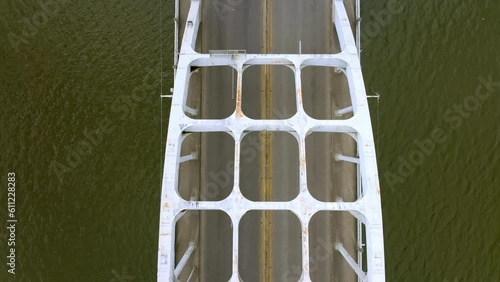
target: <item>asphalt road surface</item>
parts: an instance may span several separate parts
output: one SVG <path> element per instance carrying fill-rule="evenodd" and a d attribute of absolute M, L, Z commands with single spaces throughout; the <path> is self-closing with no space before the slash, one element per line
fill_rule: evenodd
<path fill-rule="evenodd" d="M 198 35 L 197 50 L 206 54 L 211 50 L 245 50 L 249 53 L 298 53 L 300 41 L 302 53 L 326 54 L 340 52 L 332 17 L 332 0 L 288 0 L 214 1 L 204 0 L 202 10 L 202 21 Z M 240 224 L 239 254 L 240 276 L 243 281 L 298 281 L 301 274 L 301 222 L 289 211 L 264 212 L 256 211 L 245 214 Z M 288 201 L 296 197 L 299 190 L 299 171 L 298 142 L 289 132 L 251 132 L 242 140 L 241 173 L 240 185 L 243 194 L 253 201 Z M 234 158 L 234 140 L 225 133 L 189 134 L 183 144 L 183 155 L 198 151 L 199 160 L 183 163 L 180 174 L 180 192 L 183 197 L 204 200 L 221 200 L 230 194 L 234 182 L 231 163 Z M 197 266 L 199 281 L 227 281 L 231 275 L 232 226 L 228 216 L 220 212 L 210 211 L 198 213 L 192 212 L 179 221 L 176 236 L 176 249 L 185 250 L 192 239 L 197 242 L 198 249 L 190 266 Z M 312 195 L 322 201 L 354 201 L 356 193 L 356 166 L 335 160 L 335 154 L 355 155 L 355 144 L 350 136 L 339 134 L 310 134 L 306 141 L 308 187 Z M 309 225 L 310 239 L 310 268 L 312 281 L 357 281 L 355 273 L 334 248 L 335 242 L 341 242 L 355 259 L 356 223 L 351 214 L 317 213 Z M 282 119 L 292 117 L 296 111 L 294 72 L 286 66 L 254 66 L 245 70 L 243 75 L 242 106 L 244 114 L 255 119 Z M 188 105 L 199 110 L 197 118 L 225 118 L 235 111 L 235 98 L 236 72 L 228 67 L 212 67 L 195 70 L 190 81 Z M 340 117 L 335 115 L 336 110 L 350 105 L 346 78 L 332 68 L 311 67 L 303 69 L 302 78 L 304 106 L 307 113 L 316 119 L 336 119 L 351 117 L 346 115 Z M 352 21 L 354 0 L 345 1 Z M 181 14 L 187 12 L 189 1 L 182 1 Z M 183 253 L 177 253 L 178 261 Z M 180 279 L 187 279 L 185 273 Z"/>

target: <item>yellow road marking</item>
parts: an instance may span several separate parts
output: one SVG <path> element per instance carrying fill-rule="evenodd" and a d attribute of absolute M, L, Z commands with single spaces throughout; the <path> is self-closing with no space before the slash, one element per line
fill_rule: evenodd
<path fill-rule="evenodd" d="M 272 278 L 272 216 L 271 211 L 264 211 L 261 216 L 260 241 L 260 281 L 270 282 Z M 271 201 L 272 197 L 272 132 L 261 133 L 261 167 L 260 171 L 262 177 L 260 186 L 261 198 L 262 201 Z M 261 118 L 268 119 L 272 118 L 272 70 L 271 66 L 262 66 L 261 69 Z M 262 7 L 263 27 L 262 53 L 270 53 L 272 49 L 271 41 L 272 35 L 272 0 L 262 0 Z"/>

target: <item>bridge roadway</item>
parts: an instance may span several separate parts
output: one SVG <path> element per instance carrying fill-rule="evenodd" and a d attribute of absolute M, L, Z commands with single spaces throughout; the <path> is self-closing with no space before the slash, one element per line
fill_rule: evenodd
<path fill-rule="evenodd" d="M 211 50 L 245 50 L 249 53 L 298 53 L 300 40 L 302 53 L 323 54 L 338 53 L 340 49 L 332 19 L 332 0 L 282 0 L 226 1 L 233 4 L 229 10 L 227 5 L 216 7 L 212 2 L 227 2 L 204 0 L 202 11 L 202 16 L 197 45 L 197 52 L 207 53 Z M 240 222 L 240 277 L 245 281 L 297 281 L 301 274 L 300 225 L 299 220 L 283 213 L 256 212 L 248 215 L 248 220 Z M 241 164 L 242 174 L 240 184 L 243 193 L 253 200 L 292 200 L 298 193 L 298 146 L 294 139 L 284 133 L 256 133 L 255 158 Z M 355 170 L 344 162 L 335 162 L 335 153 L 355 154 L 355 145 L 350 138 L 326 136 L 313 137 L 307 146 L 308 184 L 312 194 L 328 201 L 334 201 L 340 198 L 346 201 L 356 200 Z M 356 274 L 334 248 L 333 243 L 342 241 L 347 249 L 355 258 L 356 222 L 351 215 L 321 216 L 310 224 L 311 275 L 312 281 L 357 281 Z M 248 68 L 243 75 L 243 110 L 246 115 L 255 118 L 289 118 L 296 112 L 294 78 L 291 71 L 283 67 L 263 67 Z M 182 187 L 201 187 L 197 194 L 201 200 L 214 200 L 228 194 L 232 186 L 223 179 L 216 180 L 221 171 L 227 171 L 228 160 L 234 159 L 230 139 L 195 135 L 192 146 L 198 148 L 199 159 L 186 166 L 188 173 L 181 174 Z M 201 213 L 199 219 L 190 222 L 200 222 L 198 250 L 196 257 L 200 281 L 210 282 L 227 281 L 231 272 L 231 245 L 232 235 L 227 228 L 223 228 L 224 220 L 221 216 L 211 216 Z M 231 69 L 195 71 L 191 77 L 189 103 L 199 109 L 198 118 L 224 118 L 234 111 L 235 105 L 233 94 L 235 81 L 231 80 Z M 327 119 L 336 119 L 334 111 L 350 103 L 347 86 L 342 77 L 331 69 L 314 69 L 303 73 L 304 104 L 309 114 Z M 185 15 L 189 8 L 189 1 L 181 1 L 181 35 L 184 29 Z M 354 14 L 354 0 L 346 0 L 345 4 L 351 21 Z M 207 191 L 207 184 L 215 182 L 219 185 L 219 196 Z M 185 246 L 188 240 L 180 237 L 175 246 Z M 184 233 L 179 229 L 176 236 Z M 199 173 L 199 179 L 192 176 Z"/>

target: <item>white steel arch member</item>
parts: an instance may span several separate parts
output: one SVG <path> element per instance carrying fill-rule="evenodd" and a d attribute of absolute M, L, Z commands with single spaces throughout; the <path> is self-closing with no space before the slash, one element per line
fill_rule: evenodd
<path fill-rule="evenodd" d="M 336 249 L 346 260 L 358 276 L 358 281 L 385 282 L 383 235 L 380 192 L 373 135 L 365 88 L 356 44 L 343 2 L 339 0 L 334 0 L 334 22 L 341 46 L 341 52 L 337 54 L 248 54 L 236 51 L 223 54 L 201 54 L 193 51 L 200 22 L 201 0 L 192 0 L 177 65 L 166 148 L 161 197 L 158 261 L 158 282 L 177 281 L 177 277 L 185 263 L 193 253 L 196 247 L 194 242 L 190 244 L 179 265 L 175 266 L 175 226 L 177 221 L 186 211 L 215 210 L 224 211 L 230 218 L 233 226 L 232 259 L 232 275 L 229 281 L 239 281 L 238 257 L 239 223 L 243 215 L 250 210 L 283 210 L 293 212 L 300 220 L 302 227 L 302 272 L 301 281 L 311 281 L 309 269 L 309 239 L 308 224 L 315 213 L 322 211 L 343 211 L 350 212 L 366 230 L 366 273 L 361 265 L 353 259 L 341 244 L 336 245 Z M 301 160 L 305 159 L 306 135 L 313 132 L 325 132 L 346 133 L 356 138 L 359 157 L 338 155 L 338 160 L 355 163 L 359 169 L 358 198 L 355 202 L 320 202 L 311 195 L 307 188 L 306 173 L 306 162 L 300 161 L 300 182 L 299 194 L 294 200 L 286 202 L 252 202 L 243 196 L 239 187 L 241 140 L 245 131 L 289 131 L 298 136 L 299 156 Z M 208 201 L 186 200 L 180 197 L 178 190 L 178 173 L 180 162 L 195 158 L 181 155 L 182 134 L 186 132 L 228 132 L 235 140 L 234 167 L 234 186 L 230 196 L 220 201 Z M 252 65 L 291 65 L 294 70 L 296 89 L 297 113 L 289 119 L 279 120 L 256 120 L 248 118 L 243 112 L 241 106 L 241 95 L 243 68 Z M 232 66 L 237 72 L 236 111 L 226 119 L 193 119 L 185 114 L 190 72 L 192 67 L 204 66 Z M 352 117 L 346 120 L 316 120 L 307 115 L 302 103 L 301 69 L 308 66 L 325 66 L 337 68 L 345 72 L 348 81 L 352 107 L 342 111 L 354 113 Z M 187 272 L 191 278 L 195 269 L 190 269 Z"/>

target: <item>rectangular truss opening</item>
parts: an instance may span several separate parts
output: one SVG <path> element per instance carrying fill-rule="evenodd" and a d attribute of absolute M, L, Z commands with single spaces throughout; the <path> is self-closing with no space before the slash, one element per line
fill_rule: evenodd
<path fill-rule="evenodd" d="M 237 78 L 238 74 L 237 70 L 229 66 L 216 66 L 214 67 L 191 67 L 191 71 L 188 86 L 188 94 L 186 102 L 184 106 L 184 113 L 188 116 L 195 119 L 223 119 L 228 117 L 235 112 L 236 108 L 237 82 Z"/>
<path fill-rule="evenodd" d="M 320 201 L 327 202 L 334 202 L 338 201 L 347 202 L 354 202 L 358 197 L 360 185 L 358 175 L 359 159 L 357 155 L 357 144 L 354 138 L 348 134 L 340 133 L 315 132 L 310 134 L 306 137 L 306 153 L 307 175 L 307 183 L 309 191 L 313 197 Z"/>
<path fill-rule="evenodd" d="M 296 93 L 295 74 L 293 66 L 283 65 L 253 65 L 251 66 L 245 66 L 242 82 L 242 111 L 248 117 L 254 119 L 288 119 L 297 113 Z"/>
<path fill-rule="evenodd" d="M 232 136 L 224 132 L 204 132 L 200 133 L 184 133 L 182 140 L 181 151 L 179 158 L 178 192 L 183 199 L 194 201 L 219 201 L 224 199 L 232 192 L 234 184 L 234 160 L 235 144 Z M 214 152 L 213 148 L 220 148 Z"/>
<path fill-rule="evenodd" d="M 302 271 L 302 229 L 301 224 L 297 216 L 290 211 L 275 210 L 273 211 L 260 211 L 255 210 L 247 212 L 242 218 L 239 227 L 239 271 L 241 279 L 246 282 L 261 281 L 297 282 L 301 275 Z M 288 230 L 285 234 L 275 231 L 277 230 Z"/>
<path fill-rule="evenodd" d="M 248 199 L 252 201 L 292 201 L 299 193 L 299 152 L 298 143 L 294 135 L 286 132 L 259 131 L 261 132 L 247 132 L 241 142 L 240 173 L 240 189 L 243 195 Z"/>
<path fill-rule="evenodd" d="M 302 84 L 304 109 L 307 114 L 313 118 L 321 120 L 331 120 L 350 119 L 353 115 L 352 101 L 348 81 L 343 69 L 339 68 L 318 66 L 311 66 L 302 68 Z"/>
<path fill-rule="evenodd" d="M 183 282 L 206 281 L 228 281 L 232 274 L 232 242 L 233 232 L 231 219 L 225 212 L 214 210 L 205 210 L 201 211 L 192 210 L 181 213 L 176 224 L 175 235 L 175 262 L 174 277 Z"/>
<path fill-rule="evenodd" d="M 320 282 L 325 281 L 351 282 L 364 281 L 366 274 L 366 246 L 365 242 L 366 238 L 364 225 L 358 219 L 348 212 L 326 211 L 320 211 L 313 215 L 309 224 L 309 260 L 311 280 Z"/>

